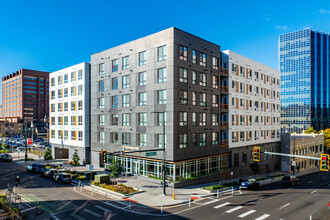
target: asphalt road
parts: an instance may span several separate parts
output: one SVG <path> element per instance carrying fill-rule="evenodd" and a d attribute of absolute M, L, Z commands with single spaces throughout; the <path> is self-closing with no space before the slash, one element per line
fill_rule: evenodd
<path fill-rule="evenodd" d="M 295 187 L 282 187 L 280 183 L 276 183 L 268 185 L 257 191 L 242 191 L 241 195 L 238 190 L 233 197 L 231 194 L 223 195 L 218 199 L 216 197 L 203 199 L 191 204 L 190 208 L 186 206 L 174 208 L 168 211 L 185 218 L 192 219 L 255 219 L 260 220 L 265 219 L 269 220 L 278 219 L 298 220 L 309 219 L 311 215 L 313 219 L 330 219 L 330 210 L 328 210 L 328 204 L 330 200 L 330 177 L 328 172 L 321 172 L 312 174 L 300 178 L 300 185 Z"/>

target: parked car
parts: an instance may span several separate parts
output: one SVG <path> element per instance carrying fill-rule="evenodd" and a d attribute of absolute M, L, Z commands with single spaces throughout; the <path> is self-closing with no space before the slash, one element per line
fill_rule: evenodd
<path fill-rule="evenodd" d="M 54 180 L 59 183 L 61 184 L 62 183 L 71 183 L 71 175 L 67 173 L 59 173 L 58 175 L 54 176 Z"/>
<path fill-rule="evenodd" d="M 54 178 L 52 177 L 58 173 L 57 169 L 46 169 L 43 174 L 43 176 L 44 176 L 51 179 L 52 178 Z"/>
<path fill-rule="evenodd" d="M 0 161 L 8 162 L 12 162 L 12 156 L 6 153 L 4 154 L 0 154 Z"/>
<path fill-rule="evenodd" d="M 299 185 L 299 179 L 294 176 L 286 176 L 282 178 L 282 186 L 294 186 Z"/>
<path fill-rule="evenodd" d="M 44 172 L 45 168 L 46 169 L 45 165 L 41 164 L 38 164 L 34 163 L 32 164 L 27 166 L 27 171 L 30 172 L 36 173 L 40 173 Z"/>
<path fill-rule="evenodd" d="M 254 190 L 258 190 L 260 187 L 260 183 L 254 179 L 250 179 L 246 180 L 247 179 L 242 179 L 240 180 L 240 184 L 239 188 L 241 189 Z"/>

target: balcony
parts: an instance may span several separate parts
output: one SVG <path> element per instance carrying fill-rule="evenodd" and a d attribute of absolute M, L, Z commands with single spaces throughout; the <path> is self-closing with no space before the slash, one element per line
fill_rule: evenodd
<path fill-rule="evenodd" d="M 228 127 L 228 122 L 226 121 L 220 121 L 220 128 L 227 129 Z"/>
<path fill-rule="evenodd" d="M 227 146 L 228 144 L 228 140 L 220 140 L 220 146 Z"/>
<path fill-rule="evenodd" d="M 220 85 L 220 92 L 228 94 L 228 86 L 226 86 Z"/>
<path fill-rule="evenodd" d="M 222 74 L 228 76 L 228 69 L 221 67 L 220 68 L 220 74 Z"/>
<path fill-rule="evenodd" d="M 228 104 L 226 104 L 220 103 L 220 110 L 223 110 L 228 111 Z"/>

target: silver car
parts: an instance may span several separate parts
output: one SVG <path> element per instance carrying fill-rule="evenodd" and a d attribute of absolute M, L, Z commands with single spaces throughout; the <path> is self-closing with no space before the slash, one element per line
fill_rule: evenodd
<path fill-rule="evenodd" d="M 62 183 L 71 183 L 71 175 L 67 173 L 59 173 L 58 175 L 54 176 L 54 180 L 59 183 L 61 184 Z"/>

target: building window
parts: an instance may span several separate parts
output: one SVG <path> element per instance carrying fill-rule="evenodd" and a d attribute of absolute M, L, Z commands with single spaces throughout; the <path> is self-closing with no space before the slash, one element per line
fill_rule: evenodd
<path fill-rule="evenodd" d="M 130 133 L 122 133 L 122 144 L 125 145 L 130 145 L 131 135 Z"/>
<path fill-rule="evenodd" d="M 219 144 L 219 133 L 217 132 L 213 132 L 212 135 L 212 144 L 215 145 Z"/>
<path fill-rule="evenodd" d="M 68 88 L 64 88 L 64 97 L 68 97 Z"/>
<path fill-rule="evenodd" d="M 105 116 L 103 115 L 99 115 L 99 126 L 104 126 L 105 122 Z"/>
<path fill-rule="evenodd" d="M 124 94 L 126 95 L 122 95 L 122 107 L 129 107 L 130 105 L 130 98 L 129 94 Z"/>
<path fill-rule="evenodd" d="M 144 52 L 140 52 L 139 55 L 139 66 L 144 65 L 147 63 L 146 55 L 146 51 L 142 51 Z"/>
<path fill-rule="evenodd" d="M 199 135 L 199 146 L 206 146 L 206 133 L 202 133 L 200 134 Z"/>
<path fill-rule="evenodd" d="M 167 96 L 167 90 L 159 90 L 158 93 L 158 104 L 166 104 Z"/>
<path fill-rule="evenodd" d="M 78 125 L 83 125 L 83 117 L 82 116 L 78 116 Z"/>
<path fill-rule="evenodd" d="M 55 91 L 51 91 L 51 99 L 55 99 Z"/>
<path fill-rule="evenodd" d="M 197 126 L 197 115 L 194 111 L 192 114 L 192 126 Z"/>
<path fill-rule="evenodd" d="M 181 68 L 179 70 L 179 82 L 186 83 L 188 82 L 188 73 L 187 69 Z"/>
<path fill-rule="evenodd" d="M 55 138 L 55 130 L 51 130 L 51 138 Z"/>
<path fill-rule="evenodd" d="M 245 68 L 241 66 L 240 67 L 240 76 L 245 78 Z"/>
<path fill-rule="evenodd" d="M 99 143 L 105 143 L 105 133 L 103 132 L 99 132 Z"/>
<path fill-rule="evenodd" d="M 58 76 L 58 85 L 61 85 L 62 83 L 62 76 Z"/>
<path fill-rule="evenodd" d="M 125 70 L 123 69 L 128 69 L 129 67 L 129 57 L 127 56 L 125 57 L 123 57 L 122 60 L 122 69 Z"/>
<path fill-rule="evenodd" d="M 219 68 L 219 59 L 215 57 L 212 57 L 212 68 L 216 70 L 220 69 Z"/>
<path fill-rule="evenodd" d="M 217 113 L 213 113 L 212 116 L 212 126 L 218 126 L 219 124 L 219 115 Z"/>
<path fill-rule="evenodd" d="M 111 120 L 112 119 L 111 125 L 118 125 L 118 114 L 112 114 Z"/>
<path fill-rule="evenodd" d="M 71 72 L 71 82 L 76 81 L 76 73 L 75 72 Z"/>
<path fill-rule="evenodd" d="M 68 74 L 64 74 L 64 83 L 68 83 Z"/>
<path fill-rule="evenodd" d="M 202 106 L 206 106 L 207 104 L 207 97 L 206 93 L 200 93 L 199 98 L 199 105 Z"/>
<path fill-rule="evenodd" d="M 68 130 L 64 130 L 64 140 L 68 140 Z"/>
<path fill-rule="evenodd" d="M 56 121 L 55 123 L 55 117 L 51 117 L 51 125 L 55 125 Z"/>
<path fill-rule="evenodd" d="M 118 71 L 118 59 L 114 59 L 116 60 L 112 60 L 112 72 L 114 72 Z"/>
<path fill-rule="evenodd" d="M 62 89 L 59 89 L 58 92 L 58 98 L 62 98 Z"/>
<path fill-rule="evenodd" d="M 99 92 L 104 92 L 104 80 L 100 80 L 102 81 L 99 81 Z"/>
<path fill-rule="evenodd" d="M 179 46 L 180 51 L 179 52 L 180 57 L 179 55 L 180 60 L 187 61 L 188 56 L 187 55 L 188 51 L 187 47 L 183 46 Z"/>
<path fill-rule="evenodd" d="M 104 97 L 100 97 L 102 98 L 99 98 L 99 109 L 103 109 L 105 106 L 104 101 Z"/>
<path fill-rule="evenodd" d="M 219 107 L 219 96 L 217 95 L 212 95 L 212 107 Z"/>
<path fill-rule="evenodd" d="M 118 88 L 118 78 L 112 78 L 112 90 L 117 90 Z"/>
<path fill-rule="evenodd" d="M 206 114 L 207 113 L 199 113 L 199 126 L 206 126 L 206 124 L 207 118 L 205 117 L 207 117 Z"/>
<path fill-rule="evenodd" d="M 197 147 L 197 134 L 193 133 L 192 136 L 192 145 L 195 147 Z"/>
<path fill-rule="evenodd" d="M 197 62 L 197 54 L 196 50 L 192 50 L 192 63 L 196 64 Z"/>
<path fill-rule="evenodd" d="M 146 126 L 147 124 L 147 114 L 145 113 L 140 113 L 138 114 L 139 126 Z"/>
<path fill-rule="evenodd" d="M 180 134 L 179 137 L 179 148 L 187 148 L 188 142 L 188 134 Z"/>
<path fill-rule="evenodd" d="M 100 63 L 102 64 L 99 64 L 99 75 L 103 75 L 104 73 L 104 63 Z"/>
<path fill-rule="evenodd" d="M 58 112 L 62 112 L 62 103 L 58 103 Z"/>
<path fill-rule="evenodd" d="M 139 106 L 145 106 L 147 103 L 147 93 L 145 92 L 141 92 L 143 93 L 139 93 Z"/>
<path fill-rule="evenodd" d="M 68 102 L 65 102 L 64 105 L 64 111 L 68 111 Z"/>
<path fill-rule="evenodd" d="M 145 133 L 140 133 L 138 137 L 138 142 L 139 140 L 138 145 L 143 147 L 147 146 L 147 134 Z"/>
<path fill-rule="evenodd" d="M 235 153 L 234 156 L 234 167 L 239 167 L 239 153 Z"/>
<path fill-rule="evenodd" d="M 199 65 L 204 66 L 206 66 L 207 58 L 205 53 L 200 53 L 199 60 Z"/>
<path fill-rule="evenodd" d="M 166 68 L 161 68 L 157 70 L 157 81 L 158 83 L 165 82 L 166 82 L 167 74 Z"/>
<path fill-rule="evenodd" d="M 82 85 L 78 85 L 78 95 L 82 95 L 83 93 L 83 86 Z"/>
<path fill-rule="evenodd" d="M 112 96 L 112 108 L 117 108 L 118 106 L 118 96 Z"/>
<path fill-rule="evenodd" d="M 232 70 L 233 72 L 237 72 L 237 65 L 236 64 L 232 64 Z"/>
<path fill-rule="evenodd" d="M 158 61 L 161 61 L 166 60 L 166 53 L 167 55 L 166 49 L 166 45 L 164 45 L 159 47 L 158 48 Z"/>
<path fill-rule="evenodd" d="M 165 126 L 166 126 L 166 114 L 167 116 L 166 112 L 158 112 L 157 115 L 157 125 L 159 126 L 163 126 L 163 121 Z"/>
<path fill-rule="evenodd" d="M 127 74 L 126 76 L 122 76 L 122 88 L 129 88 L 129 82 L 130 84 L 129 80 L 129 76 Z"/>
<path fill-rule="evenodd" d="M 75 111 L 76 109 L 76 101 L 71 101 L 71 111 Z"/>
<path fill-rule="evenodd" d="M 192 105 L 197 105 L 197 93 L 193 91 L 192 94 Z"/>
<path fill-rule="evenodd" d="M 82 70 L 78 70 L 78 80 L 80 80 L 84 77 L 83 76 Z"/>
<path fill-rule="evenodd" d="M 139 74 L 139 84 L 137 85 L 141 86 L 146 85 L 146 72 L 142 72 L 140 73 Z"/>
<path fill-rule="evenodd" d="M 114 144 L 118 144 L 118 133 L 116 132 L 112 132 L 111 135 L 111 143 Z"/>
<path fill-rule="evenodd" d="M 240 133 L 240 142 L 244 142 L 245 140 L 245 133 L 246 132 L 242 131 Z"/>
<path fill-rule="evenodd" d="M 55 86 L 55 78 L 51 78 L 51 86 Z"/>
<path fill-rule="evenodd" d="M 78 131 L 78 141 L 83 141 L 83 132 L 82 131 Z"/>
<path fill-rule="evenodd" d="M 78 110 L 83 110 L 83 102 L 84 101 L 80 100 L 78 102 Z"/>
<path fill-rule="evenodd" d="M 129 126 L 130 124 L 130 114 L 129 113 L 126 113 L 122 114 L 122 125 L 125 126 Z"/>
<path fill-rule="evenodd" d="M 206 73 L 200 73 L 199 78 L 199 85 L 201 86 L 205 86 L 203 87 L 207 86 L 207 77 Z"/>
<path fill-rule="evenodd" d="M 62 134 L 62 130 L 58 130 L 58 139 L 62 139 L 63 138 Z"/>
<path fill-rule="evenodd" d="M 68 116 L 64 116 L 64 125 L 68 125 Z"/>
<path fill-rule="evenodd" d="M 219 77 L 215 76 L 212 76 L 212 88 L 218 89 L 219 87 Z"/>
<path fill-rule="evenodd" d="M 71 125 L 76 125 L 76 116 L 71 116 Z"/>
<path fill-rule="evenodd" d="M 196 71 L 192 71 L 192 84 L 197 85 L 197 75 Z"/>
<path fill-rule="evenodd" d="M 179 97 L 180 104 L 186 104 L 184 105 L 188 104 L 188 92 L 185 90 L 180 90 L 180 99 Z"/>
<path fill-rule="evenodd" d="M 76 87 L 74 86 L 72 87 L 71 88 L 71 96 L 75 96 L 76 94 Z"/>
<path fill-rule="evenodd" d="M 232 132 L 232 143 L 236 143 L 237 141 L 237 136 L 236 132 Z"/>
<path fill-rule="evenodd" d="M 157 134 L 157 144 L 158 148 L 164 148 L 164 147 L 166 148 L 167 147 L 166 134 L 165 136 L 162 134 Z M 163 147 L 163 142 L 164 142 L 164 146 Z M 164 141 L 165 140 L 165 143 Z"/>
<path fill-rule="evenodd" d="M 188 122 L 188 113 L 186 112 L 179 112 L 179 126 L 187 126 Z"/>

